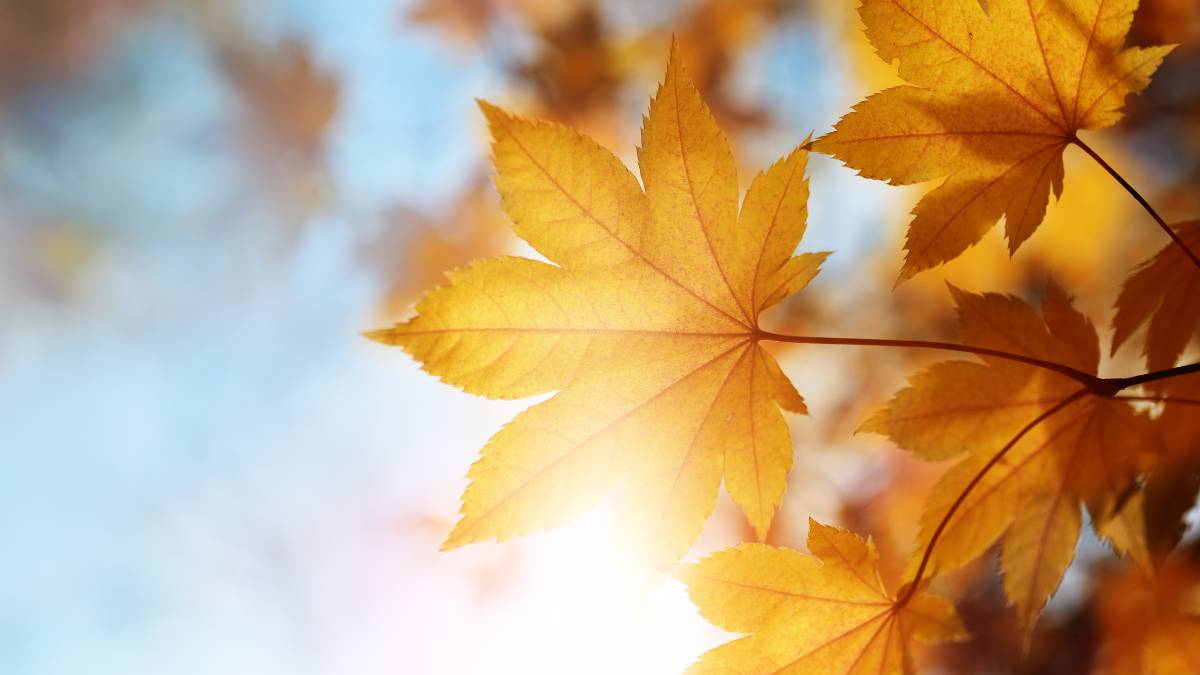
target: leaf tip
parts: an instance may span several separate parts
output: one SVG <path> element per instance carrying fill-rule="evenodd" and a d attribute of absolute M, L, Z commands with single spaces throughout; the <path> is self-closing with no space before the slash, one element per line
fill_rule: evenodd
<path fill-rule="evenodd" d="M 665 86 L 667 82 L 676 77 L 682 78 L 683 83 L 686 83 L 690 89 L 695 89 L 695 85 L 690 78 L 685 67 L 679 39 L 673 33 L 670 46 L 666 73 L 663 84 Z M 699 96 L 698 91 L 695 95 Z"/>
<path fill-rule="evenodd" d="M 448 552 L 473 542 L 477 539 L 470 538 L 466 533 L 466 528 L 463 527 L 465 519 L 460 519 L 439 547 L 439 552 Z"/>
<path fill-rule="evenodd" d="M 808 534 L 806 538 L 811 553 L 812 543 L 814 537 L 828 529 L 830 527 L 818 521 L 810 515 L 808 518 Z"/>
<path fill-rule="evenodd" d="M 836 135 L 836 130 L 812 139 L 811 132 L 803 147 L 811 152 L 814 152 L 829 155 L 833 154 L 829 149 L 829 145 L 831 144 L 830 137 Z"/>
<path fill-rule="evenodd" d="M 887 436 L 885 423 L 886 419 L 886 408 L 874 413 L 860 423 L 853 433 L 855 435 L 862 433 L 872 433 Z"/>
<path fill-rule="evenodd" d="M 766 543 L 768 537 L 774 520 L 775 510 L 772 509 L 756 518 L 749 518 L 752 530 L 754 531 L 755 543 Z"/>
<path fill-rule="evenodd" d="M 476 104 L 484 116 L 494 137 L 498 135 L 498 131 L 506 127 L 508 123 L 512 120 L 512 115 L 501 108 L 482 98 L 475 98 Z"/>
<path fill-rule="evenodd" d="M 395 328 L 390 328 L 386 329 L 378 329 L 362 331 L 359 333 L 363 337 L 374 342 L 387 345 L 396 345 L 398 342 Z"/>
<path fill-rule="evenodd" d="M 946 285 L 957 307 L 961 309 L 963 304 L 969 301 L 974 294 L 971 293 L 955 285 L 949 281 L 945 281 Z"/>
<path fill-rule="evenodd" d="M 671 577 L 689 587 L 690 588 L 693 575 L 700 565 L 696 563 L 686 563 L 678 562 L 670 565 L 667 569 L 667 574 Z"/>

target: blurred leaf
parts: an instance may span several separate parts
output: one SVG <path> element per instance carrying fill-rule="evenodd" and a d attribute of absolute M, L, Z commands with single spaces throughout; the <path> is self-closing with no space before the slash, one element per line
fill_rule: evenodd
<path fill-rule="evenodd" d="M 1151 573 L 1132 566 L 1106 578 L 1098 590 L 1097 610 L 1104 639 L 1101 664 L 1102 672 L 1124 675 L 1151 673 L 1155 675 L 1194 672 L 1200 663 L 1200 616 L 1196 602 L 1200 588 L 1200 570 L 1193 561 L 1183 557 L 1173 557 Z"/>
<path fill-rule="evenodd" d="M 226 52 L 224 62 L 232 80 L 254 116 L 252 122 L 255 135 L 266 135 L 274 145 L 284 148 L 303 159 L 310 159 L 318 153 L 329 125 L 336 115 L 339 107 L 339 84 L 335 75 L 321 69 L 314 63 L 310 48 L 305 42 L 286 40 L 276 50 L 232 49 Z"/>
<path fill-rule="evenodd" d="M 379 312 L 381 316 L 393 317 L 407 310 L 422 291 L 444 280 L 446 271 L 463 266 L 471 261 L 500 253 L 509 241 L 511 231 L 507 220 L 496 204 L 490 185 L 481 179 L 453 200 L 454 207 L 447 213 L 428 216 L 404 207 L 395 207 L 384 216 L 385 226 L 380 236 L 365 243 L 362 249 L 363 258 L 379 272 L 385 284 L 384 295 Z"/>
<path fill-rule="evenodd" d="M 18 85 L 71 76 L 92 63 L 115 35 L 122 19 L 132 15 L 147 4 L 141 0 L 32 0 L 0 3 L 0 85 Z"/>
<path fill-rule="evenodd" d="M 1200 334 L 1200 302 L 1195 301 L 1200 292 L 1200 272 L 1177 245 L 1171 242 L 1150 259 L 1143 262 L 1126 280 L 1116 304 L 1117 312 L 1114 322 L 1113 352 L 1120 348 L 1142 324 L 1148 323 L 1147 337 L 1143 349 L 1148 367 L 1152 370 L 1166 369 L 1174 365 L 1190 341 Z M 1200 250 L 1200 220 L 1173 226 L 1180 238 L 1193 250 Z"/>

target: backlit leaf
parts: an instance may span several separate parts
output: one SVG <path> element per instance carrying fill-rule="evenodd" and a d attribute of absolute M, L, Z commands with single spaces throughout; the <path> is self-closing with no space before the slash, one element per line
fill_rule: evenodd
<path fill-rule="evenodd" d="M 1172 243 L 1141 264 L 1126 280 L 1116 304 L 1117 312 L 1114 322 L 1113 352 L 1126 342 L 1141 325 L 1148 324 L 1147 335 L 1143 351 L 1151 371 L 1172 367 L 1189 342 L 1200 334 L 1200 303 L 1196 299 L 1200 292 L 1200 272 L 1182 250 Z M 1174 225 L 1181 239 L 1193 250 L 1200 250 L 1200 220 Z"/>
<path fill-rule="evenodd" d="M 825 675 L 898 673 L 909 665 L 914 641 L 930 643 L 961 639 L 965 635 L 950 601 L 920 590 L 903 604 L 885 588 L 878 575 L 879 556 L 873 543 L 847 531 L 810 521 L 808 544 L 811 556 L 788 549 L 758 544 L 745 544 L 718 552 L 698 564 L 684 566 L 678 574 L 705 619 L 731 632 L 752 634 L 705 653 L 688 673 L 808 673 Z"/>
<path fill-rule="evenodd" d="M 426 295 L 412 320 L 370 335 L 378 341 L 401 346 L 442 380 L 479 395 L 512 398 L 559 390 L 557 395 L 525 411 L 492 438 L 471 470 L 460 520 L 445 545 L 449 548 L 491 538 L 504 539 L 560 524 L 584 512 L 624 481 L 619 507 L 623 533 L 651 560 L 672 563 L 686 552 L 713 509 L 722 479 L 760 537 L 765 537 L 784 490 L 792 459 L 791 440 L 780 409 L 805 413 L 804 401 L 770 355 L 758 346 L 757 314 L 807 285 L 827 254 L 792 255 L 804 232 L 806 212 L 805 150 L 796 150 L 753 180 L 739 214 L 737 173 L 729 144 L 688 79 L 674 47 L 666 77 L 651 104 L 638 154 L 644 188 L 617 158 L 593 141 L 563 126 L 519 119 L 487 103 L 480 103 L 493 133 L 497 188 L 517 233 L 552 262 L 497 257 L 451 272 L 448 284 Z"/>
<path fill-rule="evenodd" d="M 864 0 L 860 10 L 868 37 L 885 62 L 899 61 L 899 75 L 911 84 L 881 91 L 861 102 L 835 126 L 834 132 L 815 141 L 813 149 L 833 155 L 865 176 L 901 185 L 946 178 L 915 207 L 906 242 L 907 255 L 900 280 L 952 259 L 974 244 L 1003 216 L 1010 250 L 1015 251 L 1042 222 L 1051 189 L 1061 195 L 1063 175 L 1062 152 L 1079 130 L 1104 128 L 1118 121 L 1125 96 L 1142 90 L 1171 47 L 1122 48 L 1137 0 L 992 0 L 984 7 L 976 0 Z"/>
<path fill-rule="evenodd" d="M 963 499 L 941 533 L 930 559 L 932 570 L 944 571 L 966 564 L 987 550 L 998 539 L 1002 540 L 1001 568 L 1005 576 L 1005 591 L 1028 626 L 1057 587 L 1073 556 L 1081 525 L 1080 500 L 1089 508 L 1094 523 L 1112 528 L 1126 525 L 1125 521 L 1113 522 L 1120 493 L 1164 446 L 1156 424 L 1123 401 L 1090 394 L 1078 398 L 1027 433 L 967 491 L 984 468 L 1030 422 L 1082 388 L 1077 380 L 1059 373 L 999 359 L 988 359 L 986 366 L 960 361 L 941 362 L 912 378 L 910 387 L 898 393 L 891 403 L 867 422 L 865 430 L 881 433 L 922 458 L 937 460 L 965 455 L 936 485 L 923 515 L 918 554 L 923 552 L 954 503 Z M 1099 362 L 1098 341 L 1093 324 L 1072 308 L 1067 294 L 1052 284 L 1040 315 L 1030 305 L 1009 296 L 969 294 L 955 289 L 964 342 L 1074 365 L 1084 372 L 1094 375 Z M 1140 529 L 1109 534 L 1125 549 L 1144 550 Z"/>

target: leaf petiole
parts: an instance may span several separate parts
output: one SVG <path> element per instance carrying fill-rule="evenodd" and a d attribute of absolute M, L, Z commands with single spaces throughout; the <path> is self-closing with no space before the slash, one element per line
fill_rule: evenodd
<path fill-rule="evenodd" d="M 896 607 L 903 607 L 914 595 L 926 570 L 937 542 L 953 515 L 964 502 L 966 498 L 989 471 L 1027 434 L 1039 424 L 1086 395 L 1091 391 L 1089 387 L 1082 387 L 1041 413 L 1024 427 L 981 468 L 955 500 L 939 523 L 926 547 L 916 573 L 905 592 L 896 602 Z"/>
<path fill-rule="evenodd" d="M 1141 375 L 1111 380 L 1118 391 L 1138 385 L 1184 375 L 1200 373 L 1200 362 L 1173 367 L 1173 368 L 1150 372 Z"/>
<path fill-rule="evenodd" d="M 1089 146 L 1077 137 L 1073 136 L 1070 141 L 1079 147 L 1090 156 L 1128 191 L 1134 198 L 1151 216 L 1165 233 L 1170 237 L 1174 244 L 1180 248 L 1196 267 L 1200 269 L 1200 258 L 1178 235 L 1166 222 L 1140 193 L 1097 153 Z"/>
<path fill-rule="evenodd" d="M 1106 380 L 1066 365 L 1029 356 L 976 346 L 934 341 L 918 340 L 859 338 L 802 336 L 789 335 L 760 331 L 757 335 L 757 339 L 802 344 L 822 344 L 932 349 L 967 353 L 1004 359 L 1056 372 L 1071 378 L 1087 386 L 1088 390 L 1101 390 L 1110 388 Z"/>
<path fill-rule="evenodd" d="M 1102 378 L 1063 364 L 1015 353 L 968 345 L 935 341 L 917 340 L 805 336 L 781 334 L 764 331 L 756 331 L 754 339 L 803 344 L 814 344 L 932 349 L 965 353 L 1004 359 L 1059 373 L 1083 384 L 1088 392 L 1102 396 L 1113 396 L 1125 389 L 1142 384 L 1189 374 L 1200 373 L 1200 362 L 1124 378 Z"/>

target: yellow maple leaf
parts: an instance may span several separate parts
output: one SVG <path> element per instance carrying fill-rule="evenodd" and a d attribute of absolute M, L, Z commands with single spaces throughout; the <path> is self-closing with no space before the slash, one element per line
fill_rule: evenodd
<path fill-rule="evenodd" d="M 1116 508 L 1120 497 L 1151 459 L 1162 452 L 1163 440 L 1157 424 L 1125 401 L 1104 396 L 1061 373 L 987 357 L 984 364 L 961 361 L 940 362 L 912 378 L 909 386 L 863 425 L 863 430 L 883 434 L 924 460 L 940 460 L 965 455 L 935 486 L 922 516 L 919 555 L 912 560 L 911 573 L 932 541 L 937 541 L 927 561 L 933 570 L 946 571 L 971 561 L 1002 537 L 1001 564 L 1006 592 L 1026 627 L 1031 625 L 1072 560 L 1081 526 L 1080 499 L 1086 503 L 1098 528 L 1117 548 L 1144 562 L 1147 556 L 1138 508 Z M 964 342 L 1062 363 L 1095 375 L 1099 362 L 1099 341 L 1092 323 L 1074 309 L 1067 294 L 1051 283 L 1040 317 L 1033 307 L 1013 297 L 994 294 L 975 295 L 954 289 Z"/>
<path fill-rule="evenodd" d="M 687 551 L 713 509 L 721 480 L 763 538 L 783 494 L 793 455 L 781 408 L 803 414 L 805 403 L 772 357 L 759 346 L 758 314 L 809 283 L 827 253 L 792 255 L 805 230 L 807 153 L 799 148 L 753 180 L 739 214 L 737 177 L 730 145 L 688 79 L 674 45 L 664 81 L 651 103 L 638 154 L 644 189 L 616 156 L 565 126 L 516 118 L 487 103 L 480 103 L 492 130 L 497 187 L 516 232 L 555 265 L 513 256 L 486 260 L 450 273 L 449 282 L 420 301 L 415 318 L 369 337 L 405 348 L 430 373 L 473 394 L 511 399 L 561 389 L 555 396 L 524 411 L 491 439 L 471 469 L 460 520 L 446 542 L 447 548 L 491 538 L 505 539 L 563 523 L 585 511 L 626 479 L 619 507 L 623 531 L 651 562 L 675 562 Z"/>
<path fill-rule="evenodd" d="M 759 544 L 745 544 L 720 551 L 696 564 L 680 566 L 677 576 L 688 585 L 689 595 L 707 620 L 731 632 L 752 634 L 709 651 L 688 672 L 692 673 L 778 673 L 835 675 L 896 673 L 909 668 L 912 641 L 942 642 L 966 637 L 951 601 L 921 590 L 897 597 L 885 588 L 878 574 L 879 557 L 873 543 L 850 532 L 810 520 L 808 546 L 811 556 L 788 549 Z"/>
<path fill-rule="evenodd" d="M 1200 302 L 1195 301 L 1200 291 L 1200 272 L 1180 247 L 1172 243 L 1144 262 L 1126 279 L 1116 304 L 1117 312 L 1114 322 L 1113 353 L 1142 325 L 1148 322 L 1148 331 L 1143 351 L 1149 369 L 1158 370 L 1172 367 L 1192 339 L 1200 334 Z M 1200 249 L 1200 220 L 1178 224 L 1173 228 L 1191 250 Z"/>
<path fill-rule="evenodd" d="M 1081 129 L 1099 129 L 1117 122 L 1126 95 L 1141 91 L 1171 47 L 1122 48 L 1137 0 L 990 0 L 986 12 L 977 0 L 864 0 L 860 10 L 868 38 L 885 61 L 899 60 L 899 75 L 911 84 L 881 91 L 860 103 L 835 126 L 835 131 L 813 142 L 813 149 L 835 156 L 864 176 L 907 185 L 946 176 L 946 180 L 916 205 L 906 239 L 906 257 L 900 280 L 959 256 L 1004 216 L 1010 252 L 1014 252 L 1042 222 L 1052 187 L 1060 195 L 1063 175 L 1062 152 Z"/>

